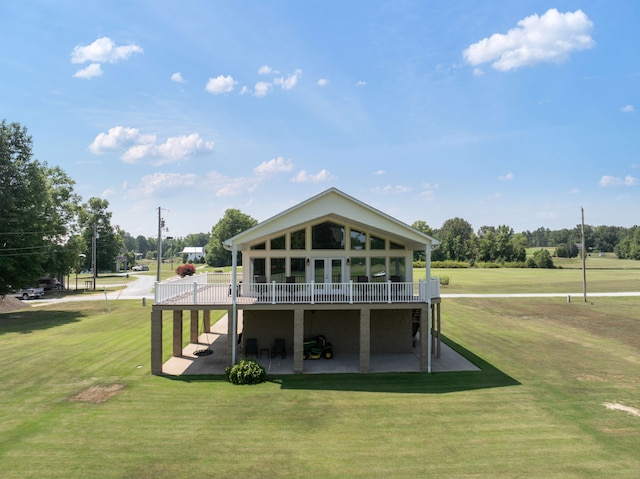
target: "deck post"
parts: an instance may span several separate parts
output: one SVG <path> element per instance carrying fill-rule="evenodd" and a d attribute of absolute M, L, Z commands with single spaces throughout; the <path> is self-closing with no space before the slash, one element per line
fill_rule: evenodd
<path fill-rule="evenodd" d="M 183 335 L 183 310 L 174 310 L 173 313 L 173 356 L 178 357 L 182 356 L 182 352 L 183 346 L 182 347 Z"/>
<path fill-rule="evenodd" d="M 162 310 L 152 310 L 151 315 L 151 373 L 154 375 L 162 375 L 162 346 L 163 340 L 162 329 Z"/>
<path fill-rule="evenodd" d="M 304 309 L 294 309 L 293 350 L 293 369 L 294 373 L 303 373 L 304 365 L 303 366 L 304 357 L 303 359 L 304 337 Z"/>
<path fill-rule="evenodd" d="M 369 307 L 363 307 L 360 311 L 360 336 L 359 359 L 359 368 L 361 373 L 368 373 L 370 369 L 370 365 L 371 343 L 370 339 L 371 335 L 370 328 L 370 313 L 371 311 Z"/>
<path fill-rule="evenodd" d="M 211 310 L 205 309 L 207 310 L 203 310 L 203 327 L 206 332 L 209 333 L 211 329 L 211 323 L 210 318 L 211 314 Z"/>
<path fill-rule="evenodd" d="M 237 254 L 238 252 L 236 244 L 232 246 L 232 266 L 231 289 L 232 306 L 228 314 L 230 314 L 229 322 L 228 335 L 231 340 L 229 343 L 230 345 L 230 364 L 235 365 L 237 358 L 237 337 L 238 323 L 237 300 Z"/>
<path fill-rule="evenodd" d="M 198 322 L 199 312 L 196 310 L 190 310 L 190 343 L 199 343 L 198 331 L 199 327 L 199 320 Z"/>

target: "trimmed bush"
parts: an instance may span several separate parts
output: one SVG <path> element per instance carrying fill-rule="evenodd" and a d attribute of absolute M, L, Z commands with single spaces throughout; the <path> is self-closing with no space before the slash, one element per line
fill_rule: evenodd
<path fill-rule="evenodd" d="M 183 265 L 178 267 L 175 271 L 180 277 L 191 276 L 195 274 L 195 266 L 192 264 L 185 264 Z"/>
<path fill-rule="evenodd" d="M 256 360 L 250 359 L 242 359 L 240 362 L 226 368 L 225 372 L 228 381 L 234 384 L 242 385 L 245 384 L 252 385 L 264 382 L 266 379 L 266 371 Z"/>

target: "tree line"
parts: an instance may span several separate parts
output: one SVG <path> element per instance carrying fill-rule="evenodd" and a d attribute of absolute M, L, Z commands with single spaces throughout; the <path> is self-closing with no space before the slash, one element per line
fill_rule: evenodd
<path fill-rule="evenodd" d="M 0 124 L 0 295 L 35 282 L 38 277 L 52 275 L 61 278 L 71 273 L 92 269 L 95 240 L 96 271 L 114 271 L 118 259 L 125 260 L 129 268 L 142 258 L 157 259 L 158 239 L 154 237 L 133 236 L 112 223 L 108 200 L 94 197 L 84 201 L 73 189 L 74 182 L 59 166 L 50 166 L 33 158 L 31 137 L 24 126 L 3 120 Z M 456 217 L 445 221 L 439 229 L 431 228 L 424 220 L 412 223 L 414 228 L 439 240 L 442 244 L 432 252 L 432 261 L 458 261 L 471 263 L 521 263 L 527 261 L 526 247 L 548 248 L 553 246 L 558 256 L 576 256 L 581 237 L 580 224 L 572 229 L 552 230 L 545 228 L 517 233 L 507 225 L 480 227 L 476 232 L 466 220 Z M 176 257 L 186 246 L 205 246 L 206 262 L 212 266 L 228 266 L 231 261 L 231 252 L 224 249 L 222 242 L 258 224 L 257 220 L 236 209 L 228 209 L 220 220 L 212 227 L 211 232 L 190 234 L 185 237 L 163 238 L 163 257 Z M 619 258 L 640 260 L 640 227 L 585 226 L 585 240 L 587 251 L 614 252 Z M 537 254 L 535 266 L 548 265 L 547 254 Z M 424 253 L 417 253 L 414 259 L 424 261 Z"/>

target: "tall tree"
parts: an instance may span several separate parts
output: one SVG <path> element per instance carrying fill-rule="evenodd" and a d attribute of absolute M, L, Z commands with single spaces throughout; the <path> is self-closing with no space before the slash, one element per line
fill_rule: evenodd
<path fill-rule="evenodd" d="M 456 217 L 456 218 L 446 220 L 437 232 L 437 236 L 442 242 L 440 248 L 446 259 L 457 261 L 467 261 L 475 258 L 475 236 L 471 224 L 464 219 Z"/>
<path fill-rule="evenodd" d="M 80 214 L 80 222 L 83 228 L 82 235 L 85 241 L 88 253 L 85 259 L 85 268 L 91 269 L 93 262 L 92 255 L 93 253 L 92 244 L 94 233 L 96 233 L 96 266 L 98 271 L 110 271 L 114 269 L 116 258 L 123 248 L 124 244 L 122 237 L 122 233 L 117 226 L 115 227 L 111 225 L 111 220 L 112 214 L 108 209 L 109 202 L 105 199 L 101 199 L 96 197 L 91 197 L 84 206 Z"/>
<path fill-rule="evenodd" d="M 5 294 L 12 289 L 35 283 L 36 279 L 44 274 L 68 272 L 74 256 L 67 254 L 65 244 L 73 229 L 77 196 L 73 192 L 73 181 L 58 167 L 51 167 L 32 158 L 32 139 L 26 128 L 17 123 L 8 123 L 3 120 L 0 124 L 0 211 L 2 215 L 0 221 L 0 294 Z"/>
<path fill-rule="evenodd" d="M 223 242 L 232 237 L 254 226 L 259 222 L 237 209 L 227 209 L 224 215 L 212 229 L 211 238 L 208 244 L 207 251 L 207 263 L 212 266 L 227 266 L 231 264 L 231 252 L 224 249 Z M 242 257 L 238 256 L 238 262 L 240 263 Z"/>

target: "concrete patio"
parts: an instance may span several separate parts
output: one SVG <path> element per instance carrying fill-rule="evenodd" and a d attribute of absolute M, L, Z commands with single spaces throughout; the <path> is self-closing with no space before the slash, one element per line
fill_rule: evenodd
<path fill-rule="evenodd" d="M 211 326 L 211 332 L 200 334 L 197 344 L 188 344 L 183 350 L 182 357 L 172 357 L 163 365 L 162 372 L 168 375 L 187 375 L 224 374 L 227 363 L 227 318 L 223 317 Z M 370 373 L 395 372 L 420 372 L 419 348 L 417 345 L 414 354 L 370 354 Z M 304 360 L 304 374 L 339 373 L 359 373 L 359 354 L 341 354 L 336 351 L 333 359 Z M 475 365 L 442 342 L 440 357 L 432 356 L 432 372 L 467 371 L 480 370 Z M 293 358 L 289 352 L 284 359 L 279 356 L 272 359 L 265 351 L 260 357 L 250 356 L 259 362 L 269 374 L 293 374 Z M 195 351 L 213 349 L 213 355 L 195 356 Z M 238 358 L 244 357 L 243 351 L 239 351 Z M 241 331 L 241 323 L 238 330 Z"/>

